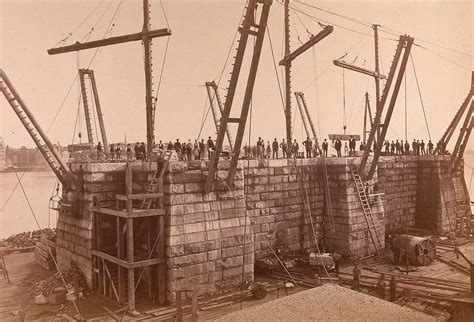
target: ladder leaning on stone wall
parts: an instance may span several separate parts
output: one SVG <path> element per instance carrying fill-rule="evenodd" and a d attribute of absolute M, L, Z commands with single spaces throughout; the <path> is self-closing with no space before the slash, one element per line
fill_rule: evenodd
<path fill-rule="evenodd" d="M 356 188 L 357 193 L 359 198 L 366 221 L 368 228 L 369 234 L 372 242 L 375 248 L 376 255 L 381 259 L 385 257 L 384 246 L 382 242 L 382 238 L 378 231 L 379 225 L 378 220 L 375 219 L 371 209 L 369 201 L 365 189 L 364 184 L 358 171 L 354 170 L 353 169 L 352 173 Z"/>

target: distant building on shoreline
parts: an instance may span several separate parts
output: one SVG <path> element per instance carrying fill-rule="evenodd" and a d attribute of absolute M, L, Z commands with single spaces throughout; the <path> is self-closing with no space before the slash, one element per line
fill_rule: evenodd
<path fill-rule="evenodd" d="M 8 172 L 13 171 L 49 171 L 50 168 L 38 148 L 27 148 L 23 146 L 20 148 L 12 148 L 5 144 L 2 137 L 0 137 L 0 171 Z M 62 157 L 67 161 L 69 154 L 66 147 L 55 145 L 56 149 L 58 149 Z"/>

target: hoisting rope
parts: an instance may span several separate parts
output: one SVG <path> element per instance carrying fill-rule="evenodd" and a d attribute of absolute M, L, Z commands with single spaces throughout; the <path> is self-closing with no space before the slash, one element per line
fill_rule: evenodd
<path fill-rule="evenodd" d="M 269 41 L 270 48 L 272 56 L 273 63 L 276 77 L 279 91 L 282 104 L 282 106 L 284 113 L 286 112 L 285 105 L 282 88 L 280 80 L 278 73 L 278 68 L 276 62 L 274 51 L 273 47 L 270 33 L 268 25 L 266 29 Z"/>
<path fill-rule="evenodd" d="M 79 23 L 65 38 L 61 40 L 52 47 L 55 48 L 59 45 L 64 45 L 65 42 L 82 26 L 98 9 L 104 2 L 106 0 L 101 0 L 99 4 L 90 12 L 88 16 Z M 112 3 L 112 1 L 109 5 L 109 8 Z"/>
<path fill-rule="evenodd" d="M 426 115 L 425 109 L 423 101 L 419 84 L 415 67 L 413 59 L 411 53 L 410 54 L 410 58 L 412 65 L 416 82 L 420 100 L 424 117 L 425 122 L 429 138 L 429 140 L 431 140 L 431 136 Z"/>

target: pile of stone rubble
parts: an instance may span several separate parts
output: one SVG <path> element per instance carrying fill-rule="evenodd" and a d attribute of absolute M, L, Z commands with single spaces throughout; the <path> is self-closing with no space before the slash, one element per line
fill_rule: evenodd
<path fill-rule="evenodd" d="M 53 240 L 55 239 L 55 229 L 46 228 L 40 230 L 30 231 L 12 235 L 6 239 L 7 245 L 14 248 L 24 248 L 31 247 L 35 246 L 37 242 L 39 242 L 41 237 L 43 236 L 48 239 Z"/>

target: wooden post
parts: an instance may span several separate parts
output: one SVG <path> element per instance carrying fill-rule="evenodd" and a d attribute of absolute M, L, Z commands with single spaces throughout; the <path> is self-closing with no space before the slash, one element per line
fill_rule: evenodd
<path fill-rule="evenodd" d="M 134 268 L 128 268 L 128 307 L 129 311 L 135 311 L 135 283 Z M 134 252 L 133 229 L 133 219 L 127 217 L 127 261 L 132 264 L 134 260 Z M 126 203 L 131 202 L 130 200 Z"/>
<path fill-rule="evenodd" d="M 291 59 L 284 64 L 285 72 L 285 91 L 286 95 L 285 108 L 286 131 L 287 145 L 288 145 L 287 154 L 291 155 L 292 133 L 292 119 L 291 96 Z M 290 17 L 289 4 L 289 0 L 285 0 L 284 5 L 284 27 L 285 35 L 284 39 L 285 43 L 285 57 L 290 56 L 290 23 L 289 21 Z"/>
<path fill-rule="evenodd" d="M 120 217 L 117 217 L 117 242 L 118 246 L 117 253 L 117 257 L 122 260 L 125 254 L 124 244 L 123 231 L 123 225 L 122 225 Z M 126 302 L 125 295 L 125 284 L 126 286 L 125 279 L 124 268 L 123 268 L 119 265 L 117 265 L 118 269 L 118 289 L 119 301 L 120 303 L 124 303 Z"/>
<path fill-rule="evenodd" d="M 182 302 L 181 295 L 181 291 L 177 291 L 176 294 L 176 311 L 177 309 L 176 318 L 177 322 L 182 322 L 183 320 Z"/>
<path fill-rule="evenodd" d="M 158 303 L 161 305 L 165 304 L 166 300 L 166 262 L 162 262 L 164 263 L 159 264 L 157 269 L 158 281 Z M 164 235 L 165 223 L 164 216 L 158 216 L 158 229 L 157 233 L 161 234 L 158 242 L 157 249 L 158 257 L 163 258 L 165 257 L 165 233 Z M 158 182 L 158 189 L 159 193 L 164 191 L 163 186 L 163 181 L 161 177 Z M 163 198 L 158 198 L 158 205 L 160 209 L 164 209 L 164 202 Z"/>
<path fill-rule="evenodd" d="M 127 232 L 127 259 L 128 263 L 133 263 L 134 259 L 134 245 L 133 218 L 126 218 Z M 135 311 L 135 275 L 134 268 L 128 268 L 128 311 Z M 132 194 L 132 171 L 130 166 L 127 165 L 125 173 L 126 193 L 127 196 Z M 127 209 L 128 214 L 131 215 L 133 211 L 133 207 L 132 200 L 127 199 L 126 203 Z"/>
<path fill-rule="evenodd" d="M 192 295 L 192 322 L 196 322 L 198 318 L 198 301 L 197 297 L 198 293 L 196 289 L 194 289 Z"/>

